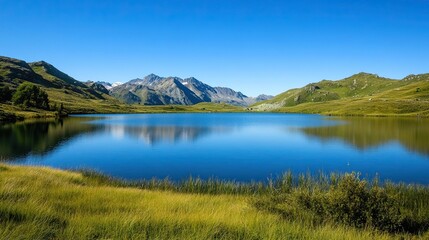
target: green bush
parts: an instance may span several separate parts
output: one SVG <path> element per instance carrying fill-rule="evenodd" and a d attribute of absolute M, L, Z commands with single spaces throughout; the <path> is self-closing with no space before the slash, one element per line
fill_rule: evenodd
<path fill-rule="evenodd" d="M 18 87 L 16 92 L 15 93 L 12 98 L 12 100 L 15 105 L 22 105 L 26 107 L 34 107 L 44 109 L 49 109 L 49 102 L 47 93 L 38 87 L 30 83 L 23 83 Z"/>
<path fill-rule="evenodd" d="M 329 179 L 325 177 L 318 179 L 302 175 L 298 177 L 297 181 L 293 183 L 289 174 L 285 176 L 277 182 L 276 190 L 264 198 L 261 198 L 255 201 L 255 206 L 262 210 L 267 210 L 279 214 L 284 218 L 288 220 L 305 222 L 309 225 L 319 225 L 327 223 L 338 224 L 359 228 L 366 228 L 375 229 L 388 232 L 398 232 L 419 233 L 427 230 L 429 226 L 429 219 L 411 213 L 414 209 L 409 209 L 404 203 L 400 201 L 393 191 L 386 191 L 386 188 L 379 186 L 378 181 L 370 182 L 360 179 L 358 174 L 353 173 L 340 176 L 333 176 Z"/>
<path fill-rule="evenodd" d="M 400 231 L 403 218 L 400 212 L 400 208 L 398 203 L 394 197 L 387 194 L 385 190 L 376 184 L 370 185 L 366 180 L 360 180 L 356 174 L 346 174 L 339 184 L 333 186 L 327 193 L 324 199 L 324 203 L 326 210 L 324 214 L 336 222 L 360 228 L 367 227 L 373 227 L 380 230 L 392 232 Z"/>

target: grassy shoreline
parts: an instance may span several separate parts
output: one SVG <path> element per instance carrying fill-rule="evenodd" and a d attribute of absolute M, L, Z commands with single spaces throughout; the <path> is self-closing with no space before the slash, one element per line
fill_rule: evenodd
<path fill-rule="evenodd" d="M 402 117 L 425 118 L 429 118 L 429 112 L 412 110 L 407 111 L 391 110 L 392 106 L 386 107 L 384 102 L 377 106 L 372 103 L 371 104 L 375 106 L 367 107 L 368 103 L 362 104 L 354 104 L 348 103 L 343 100 L 332 101 L 316 103 L 305 103 L 290 107 L 284 107 L 277 109 L 266 110 L 257 109 L 252 106 L 247 108 L 218 103 L 201 103 L 193 105 L 156 105 L 152 106 L 144 105 L 129 105 L 117 102 L 93 100 L 89 103 L 82 103 L 81 101 L 69 103 L 64 103 L 65 109 L 65 114 L 61 116 L 55 111 L 49 111 L 33 108 L 23 108 L 10 104 L 0 103 L 0 123 L 3 123 L 45 118 L 50 119 L 65 117 L 69 114 L 106 114 L 115 113 L 119 114 L 132 113 L 196 113 L 219 112 L 229 113 L 234 112 L 261 113 L 261 112 L 284 113 L 318 114 L 328 116 L 348 117 L 352 116 L 361 117 Z M 423 105 L 423 102 L 418 103 Z M 365 106 L 364 108 L 359 106 Z"/>
<path fill-rule="evenodd" d="M 278 179 L 265 184 L 258 183 L 246 184 L 218 181 L 204 181 L 196 179 L 175 183 L 166 180 L 130 182 L 111 178 L 107 176 L 89 171 L 78 172 L 66 171 L 43 167 L 20 166 L 0 164 L 0 239 L 116 239 L 120 238 L 137 239 L 323 239 L 427 239 L 429 235 L 427 223 L 429 216 L 429 188 L 425 186 L 413 186 L 392 184 L 378 185 L 374 182 L 360 179 L 355 175 L 345 176 L 329 176 L 322 178 L 316 178 L 309 176 L 294 176 L 288 173 Z M 381 212 L 369 212 L 358 204 L 366 204 L 362 195 L 384 210 Z M 347 215 L 336 205 L 329 205 L 342 200 L 349 203 Z M 414 225 L 394 225 L 397 223 L 413 223 Z M 399 226 L 399 228 L 383 228 L 383 226 Z M 385 219 L 381 222 L 375 219 Z"/>
<path fill-rule="evenodd" d="M 68 114 L 61 116 L 61 118 L 68 117 L 68 115 L 89 114 L 135 114 L 144 113 L 148 114 L 157 113 L 232 113 L 242 112 L 251 113 L 270 113 L 313 114 L 317 114 L 325 116 L 340 117 L 353 117 L 398 118 L 429 118 L 429 114 L 422 115 L 414 113 L 399 114 L 361 113 L 352 114 L 348 113 L 338 113 L 328 112 L 296 110 L 284 108 L 280 110 L 266 111 L 254 111 L 239 107 L 223 104 L 219 104 L 207 103 L 188 106 L 176 105 L 150 106 L 138 106 L 131 107 L 126 110 L 119 108 L 118 110 L 98 111 L 73 111 Z M 29 120 L 42 119 L 56 119 L 60 118 L 57 112 L 37 109 L 23 109 L 13 106 L 8 106 L 5 110 L 4 104 L 0 104 L 0 124 L 17 122 Z"/>
<path fill-rule="evenodd" d="M 245 112 L 244 108 L 239 107 L 226 104 L 210 103 L 201 103 L 189 106 L 177 105 L 169 105 L 151 106 L 137 105 L 115 104 L 111 104 L 111 106 L 101 106 L 96 104 L 93 109 L 81 109 L 77 107 L 66 108 L 65 110 L 67 114 L 61 117 L 65 117 L 69 114 L 108 114 L 113 113 L 122 114 L 131 113 L 129 114 L 142 113 L 196 113 L 219 112 Z M 49 111 L 33 108 L 28 108 L 26 109 L 8 104 L 4 104 L 0 103 L 0 123 L 14 122 L 35 119 L 43 119 L 41 118 L 51 119 L 60 118 L 59 114 L 55 111 Z"/>

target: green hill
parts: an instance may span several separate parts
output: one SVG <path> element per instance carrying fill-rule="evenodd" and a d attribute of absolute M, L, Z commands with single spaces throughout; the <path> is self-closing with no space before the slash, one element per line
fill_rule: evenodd
<path fill-rule="evenodd" d="M 315 113 L 339 115 L 429 115 L 429 74 L 414 75 L 410 75 L 403 79 L 399 80 L 384 78 L 374 74 L 360 73 L 338 81 L 325 80 L 315 83 L 309 84 L 302 88 L 290 90 L 278 95 L 270 100 L 264 101 L 251 106 L 251 109 L 257 111 L 268 111 L 291 112 Z"/>
<path fill-rule="evenodd" d="M 115 100 L 102 92 L 95 90 L 78 81 L 57 69 L 52 65 L 42 61 L 41 62 L 29 63 L 16 59 L 5 57 L 0 57 L 0 86 L 7 86 L 13 91 L 21 84 L 25 82 L 30 82 L 39 86 L 48 93 L 51 107 L 58 106 L 62 104 L 69 113 L 80 112 L 94 112 L 104 100 Z M 31 115 L 31 112 L 43 115 L 52 115 L 52 113 L 35 109 L 21 109 L 9 104 L 2 104 L 0 110 L 7 112 L 14 112 L 25 117 L 25 112 Z"/>

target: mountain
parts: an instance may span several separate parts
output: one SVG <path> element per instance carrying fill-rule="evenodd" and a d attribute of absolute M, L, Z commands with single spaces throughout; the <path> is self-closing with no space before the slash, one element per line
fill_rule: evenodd
<path fill-rule="evenodd" d="M 26 82 L 30 82 L 38 86 L 48 94 L 50 109 L 46 110 L 34 108 L 25 108 L 13 105 L 10 100 L 1 100 L 0 105 L 0 121 L 13 121 L 19 119 L 51 117 L 57 116 L 57 111 L 62 105 L 63 113 L 102 113 L 125 112 L 167 112 L 190 111 L 202 112 L 221 111 L 242 111 L 242 108 L 234 107 L 224 104 L 215 104 L 211 103 L 205 104 L 203 100 L 182 83 L 183 79 L 171 77 L 162 78 L 152 74 L 144 79 L 135 79 L 124 85 L 119 82 L 113 83 L 88 81 L 84 82 L 79 81 L 50 64 L 44 61 L 28 63 L 18 59 L 0 56 L 0 91 L 6 85 L 13 94 L 19 85 Z M 160 105 L 155 107 L 146 107 L 138 105 L 130 105 L 122 104 L 123 102 L 130 103 L 140 103 L 150 105 Z M 194 105 L 193 107 L 165 106 L 166 104 L 185 105 Z M 111 91 L 114 87 L 116 91 Z M 120 101 L 115 96 L 122 100 Z"/>
<path fill-rule="evenodd" d="M 87 86 L 94 90 L 95 90 L 102 93 L 109 94 L 109 90 L 104 86 L 106 85 L 100 82 L 96 82 L 88 81 L 84 84 Z"/>
<path fill-rule="evenodd" d="M 95 107 L 104 100 L 117 101 L 107 94 L 109 92 L 103 86 L 96 84 L 87 85 L 84 83 L 75 79 L 48 63 L 43 61 L 28 63 L 24 61 L 7 57 L 0 57 L 0 86 L 7 86 L 14 91 L 21 83 L 30 82 L 39 86 L 48 93 L 48 95 L 51 107 L 62 103 L 68 112 L 94 112 Z"/>
<path fill-rule="evenodd" d="M 142 79 L 135 79 L 115 87 L 110 90 L 111 95 L 129 104 L 137 103 L 147 105 L 165 105 L 169 104 L 192 105 L 203 101 L 194 93 L 194 92 L 182 84 L 181 79 L 173 77 L 166 78 L 162 78 L 153 74 L 151 74 Z"/>
<path fill-rule="evenodd" d="M 252 104 L 258 101 L 256 98 L 251 98 L 241 93 L 225 87 L 213 87 L 198 80 L 192 77 L 183 79 L 176 77 L 161 77 L 154 74 L 150 74 L 142 79 L 135 79 L 110 89 L 110 95 L 115 97 L 126 103 L 131 104 L 137 103 L 147 105 L 177 104 L 188 105 L 204 102 L 225 103 L 238 106 L 246 106 L 250 103 Z"/>
<path fill-rule="evenodd" d="M 260 111 L 304 112 L 309 113 L 317 113 L 339 115 L 383 115 L 411 113 L 416 114 L 425 114 L 429 113 L 429 74 L 410 75 L 400 80 L 381 77 L 375 74 L 365 73 L 359 73 L 337 81 L 327 80 L 323 80 L 319 82 L 309 84 L 301 88 L 293 89 L 287 91 L 276 96 L 272 99 L 260 102 L 251 106 L 251 110 Z"/>
<path fill-rule="evenodd" d="M 87 87 L 81 82 L 60 71 L 52 65 L 44 61 L 39 61 L 37 62 L 29 63 L 29 65 L 33 71 L 40 75 L 41 76 L 45 79 L 51 82 L 57 87 L 63 87 L 69 85 L 86 88 L 84 87 Z"/>
<path fill-rule="evenodd" d="M 192 105 L 203 102 L 224 103 L 240 106 L 247 106 L 256 102 L 268 98 L 252 98 L 226 87 L 213 87 L 198 80 L 192 77 L 184 79 L 176 77 L 162 77 L 152 74 L 147 76 L 142 79 L 137 78 L 125 83 L 117 82 L 112 84 L 107 82 L 98 82 L 88 81 L 84 83 L 73 78 L 45 61 L 41 61 L 30 63 L 20 60 L 7 57 L 0 57 L 0 87 L 7 84 L 13 90 L 20 84 L 26 81 L 40 85 L 48 91 L 49 99 L 55 103 L 76 103 L 76 108 L 84 105 L 91 106 L 89 103 L 81 104 L 84 99 L 97 99 L 102 100 L 115 98 L 127 104 L 158 105 Z M 86 107 L 83 111 L 91 110 Z"/>
<path fill-rule="evenodd" d="M 56 89 L 64 89 L 64 91 L 70 91 L 78 95 L 83 98 L 104 99 L 102 93 L 89 87 L 57 69 L 52 65 L 43 61 L 28 63 L 21 60 L 5 57 L 0 57 L 0 85 L 7 85 L 14 89 L 20 84 L 27 81 L 40 85 L 45 88 Z"/>
<path fill-rule="evenodd" d="M 237 92 L 232 89 L 224 87 L 212 87 L 192 77 L 181 80 L 183 84 L 195 93 L 205 102 L 225 103 L 238 106 L 247 106 L 248 104 L 245 100 L 250 98 L 240 92 Z"/>
<path fill-rule="evenodd" d="M 260 94 L 262 95 L 257 96 L 255 99 L 256 102 L 258 102 L 272 99 L 273 98 L 275 97 L 271 95 Z"/>
<path fill-rule="evenodd" d="M 21 83 L 26 81 L 45 86 L 53 86 L 53 83 L 45 79 L 41 76 L 33 71 L 33 70 L 29 64 L 21 60 L 5 57 L 0 56 L 0 81 L 3 85 L 7 85 L 13 87 L 18 85 Z"/>
<path fill-rule="evenodd" d="M 274 98 L 274 96 L 262 94 L 256 97 L 249 97 L 245 99 L 245 101 L 247 104 L 247 106 L 250 106 L 256 103 Z"/>

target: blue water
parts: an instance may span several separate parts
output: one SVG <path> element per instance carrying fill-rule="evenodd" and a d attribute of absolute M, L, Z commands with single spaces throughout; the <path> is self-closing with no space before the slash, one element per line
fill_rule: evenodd
<path fill-rule="evenodd" d="M 90 168 L 112 176 L 130 179 L 168 178 L 174 180 L 181 180 L 189 177 L 214 178 L 246 182 L 251 181 L 263 181 L 289 170 L 296 174 L 300 173 L 359 172 L 364 176 L 372 177 L 378 174 L 381 179 L 388 179 L 397 182 L 429 184 L 429 147 L 425 147 L 425 135 L 413 140 L 391 132 L 422 128 L 418 132 L 426 131 L 426 122 L 410 120 L 405 121 L 401 120 L 378 120 L 334 119 L 316 115 L 292 114 L 250 114 L 246 113 L 228 114 L 188 114 L 136 114 L 114 115 L 89 115 L 73 116 L 61 122 L 49 123 L 45 122 L 25 127 L 12 125 L 4 126 L 1 133 L 4 140 L 0 149 L 0 158 L 7 162 L 17 164 L 50 166 L 65 169 Z M 31 136 L 31 141 L 11 140 L 20 139 Z M 10 148 L 5 145 L 14 143 Z"/>

